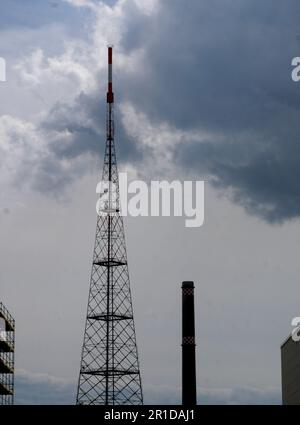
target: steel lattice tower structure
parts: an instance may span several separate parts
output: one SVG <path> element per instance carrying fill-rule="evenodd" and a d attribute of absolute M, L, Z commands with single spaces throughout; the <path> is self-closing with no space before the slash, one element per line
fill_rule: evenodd
<path fill-rule="evenodd" d="M 120 209 L 118 173 L 114 141 L 114 117 L 113 112 L 114 98 L 112 86 L 112 47 L 108 46 L 108 81 L 107 104 L 107 133 L 102 180 L 103 186 L 100 193 L 96 233 L 86 322 L 77 395 L 77 404 L 108 405 L 143 404 L 143 398 L 134 324 L 130 284 L 127 260 L 123 220 Z"/>

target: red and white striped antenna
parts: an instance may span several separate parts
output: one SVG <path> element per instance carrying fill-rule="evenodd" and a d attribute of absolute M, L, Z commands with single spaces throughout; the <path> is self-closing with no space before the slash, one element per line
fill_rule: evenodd
<path fill-rule="evenodd" d="M 113 45 L 108 45 L 108 86 L 107 99 L 107 103 L 113 103 L 114 101 L 114 97 L 112 83 L 112 53 Z"/>

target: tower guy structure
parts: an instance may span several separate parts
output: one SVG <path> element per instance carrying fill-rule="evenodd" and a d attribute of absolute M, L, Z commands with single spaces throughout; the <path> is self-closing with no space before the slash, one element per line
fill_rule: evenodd
<path fill-rule="evenodd" d="M 0 405 L 9 405 L 13 404 L 14 398 L 14 368 L 15 334 L 15 322 L 13 318 L 5 306 L 0 302 Z"/>
<path fill-rule="evenodd" d="M 86 322 L 77 395 L 77 404 L 106 405 L 136 405 L 143 404 L 143 398 L 135 332 L 125 240 L 122 215 L 120 209 L 118 174 L 114 140 L 114 97 L 112 83 L 112 47 L 108 47 L 108 76 L 106 142 L 102 180 L 100 184 L 100 196 L 97 206 L 98 215 L 88 304 Z"/>

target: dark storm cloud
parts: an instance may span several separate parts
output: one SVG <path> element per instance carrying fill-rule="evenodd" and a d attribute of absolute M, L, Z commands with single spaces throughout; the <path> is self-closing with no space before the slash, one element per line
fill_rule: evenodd
<path fill-rule="evenodd" d="M 300 176 L 300 122 L 299 118 L 300 100 L 300 87 L 291 80 L 291 59 L 300 54 L 299 29 L 300 3 L 295 0 L 285 2 L 261 1 L 256 0 L 237 2 L 231 0 L 187 1 L 162 2 L 158 15 L 146 25 L 129 27 L 123 42 L 126 49 L 132 39 L 143 39 L 147 53 L 147 62 L 150 78 L 127 79 L 123 81 L 124 93 L 154 121 L 166 121 L 179 129 L 193 130 L 201 129 L 216 137 L 216 142 L 193 143 L 181 146 L 176 156 L 179 166 L 192 167 L 200 174 L 209 174 L 215 184 L 224 189 L 230 188 L 233 193 L 233 199 L 243 205 L 249 212 L 257 214 L 270 221 L 279 221 L 300 216 L 300 190 L 297 183 Z"/>
<path fill-rule="evenodd" d="M 65 195 L 65 190 L 71 182 L 86 173 L 87 167 L 84 155 L 89 155 L 97 161 L 101 170 L 106 137 L 105 119 L 106 115 L 106 106 L 104 96 L 102 101 L 97 91 L 97 95 L 88 95 L 81 93 L 72 104 L 58 103 L 49 111 L 45 120 L 40 124 L 39 128 L 45 136 L 49 135 L 50 140 L 48 144 L 49 152 L 39 163 L 35 164 L 31 184 L 32 188 L 40 192 L 51 193 L 58 198 Z M 133 164 L 141 157 L 142 153 L 137 147 L 133 140 L 129 139 L 122 124 L 120 111 L 117 107 L 115 112 L 117 127 L 115 133 L 118 163 L 122 164 L 128 162 Z M 77 159 L 76 167 L 64 168 L 61 161 L 66 160 L 73 161 Z M 24 177 L 20 179 L 20 172 L 15 181 L 22 181 Z"/>
<path fill-rule="evenodd" d="M 207 141 L 185 143 L 176 147 L 175 166 L 193 169 L 196 176 L 204 176 L 225 192 L 229 188 L 233 200 L 243 206 L 249 213 L 256 214 L 273 223 L 300 216 L 300 191 L 297 182 L 300 177 L 300 119 L 300 86 L 291 80 L 291 59 L 300 54 L 299 29 L 300 3 L 296 0 L 283 2 L 248 0 L 238 2 L 231 0 L 188 0 L 160 1 L 156 14 L 151 15 L 143 14 L 133 1 L 122 7 L 122 25 L 125 29 L 120 47 L 126 55 L 142 47 L 146 52 L 143 72 L 124 69 L 118 73 L 118 103 L 124 101 L 133 104 L 137 112 L 142 112 L 154 123 L 166 122 L 176 129 L 200 131 L 209 135 Z M 39 184 L 43 186 L 47 176 L 47 169 L 56 158 L 76 158 L 85 153 L 102 154 L 105 137 L 105 102 L 98 96 L 101 91 L 97 88 L 94 94 L 82 94 L 70 105 L 56 104 L 42 125 L 42 129 L 60 132 L 68 131 L 71 136 L 69 142 L 59 138 L 51 142 L 51 152 L 53 156 L 44 167 L 44 177 Z M 117 110 L 117 150 L 119 160 L 134 162 L 141 159 L 142 152 L 127 135 Z M 57 187 L 63 186 L 59 179 Z M 66 183 L 72 178 L 67 175 Z"/>
<path fill-rule="evenodd" d="M 104 96 L 99 96 L 100 89 L 94 95 L 82 93 L 77 97 L 72 105 L 61 103 L 56 104 L 50 111 L 46 120 L 42 123 L 41 128 L 48 131 L 54 131 L 58 133 L 62 133 L 66 132 L 70 133 L 71 138 L 71 142 L 65 142 L 60 138 L 52 144 L 52 149 L 58 157 L 75 158 L 84 153 L 88 152 L 94 155 L 98 155 L 103 153 L 103 148 L 106 138 L 106 129 L 105 125 L 106 115 L 106 105 Z M 117 129 L 115 133 L 118 145 L 118 152 L 121 161 L 134 160 L 138 157 L 139 153 L 133 141 L 129 139 L 123 126 L 120 118 L 121 114 L 120 110 L 116 107 L 115 116 L 115 120 L 117 124 Z"/>

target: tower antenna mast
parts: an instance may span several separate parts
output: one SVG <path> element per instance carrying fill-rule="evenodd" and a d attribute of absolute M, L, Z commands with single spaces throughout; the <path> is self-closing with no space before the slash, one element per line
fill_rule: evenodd
<path fill-rule="evenodd" d="M 77 393 L 77 404 L 87 404 L 118 405 L 129 404 L 136 405 L 143 404 L 143 398 L 134 322 L 123 221 L 120 211 L 119 185 L 114 139 L 114 97 L 112 79 L 112 68 L 113 50 L 112 46 L 108 46 L 108 80 L 106 134 L 106 142 L 101 185 L 106 186 L 99 195 L 105 199 L 98 211 L 97 223 L 86 322 L 81 358 L 81 362 Z"/>

